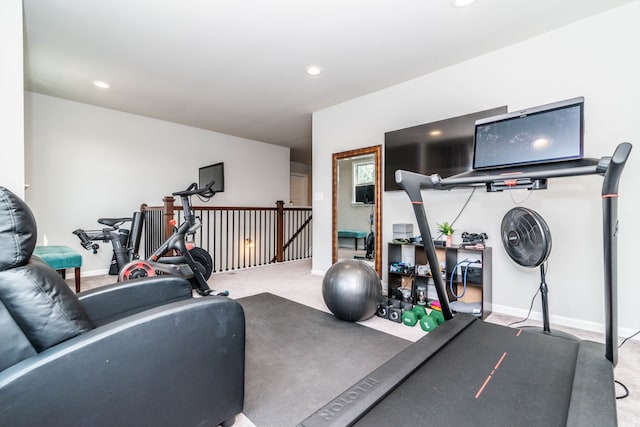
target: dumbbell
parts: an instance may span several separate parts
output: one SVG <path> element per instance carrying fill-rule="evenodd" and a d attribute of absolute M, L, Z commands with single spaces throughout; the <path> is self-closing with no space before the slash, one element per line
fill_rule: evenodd
<path fill-rule="evenodd" d="M 412 310 L 413 308 L 413 304 L 410 302 L 406 302 L 402 301 L 401 304 L 401 308 L 404 310 Z"/>
<path fill-rule="evenodd" d="M 444 316 L 441 311 L 437 310 L 432 310 L 429 314 L 430 317 L 434 318 L 435 321 L 436 319 L 437 324 L 440 325 L 445 322 L 445 320 Z"/>
<path fill-rule="evenodd" d="M 430 332 L 437 328 L 438 325 L 442 324 L 445 320 L 443 315 L 440 311 L 436 310 L 432 310 L 427 316 L 423 316 L 420 320 L 420 325 L 423 330 L 427 332 Z"/>
<path fill-rule="evenodd" d="M 402 308 L 402 301 L 392 298 L 388 299 L 388 319 L 394 322 L 398 323 L 402 323 L 401 317 L 403 309 Z"/>
<path fill-rule="evenodd" d="M 391 306 L 389 308 L 389 320 L 397 323 L 401 323 L 402 321 L 402 309 Z"/>
<path fill-rule="evenodd" d="M 422 329 L 426 332 L 430 332 L 436 329 L 438 325 L 436 320 L 432 317 L 428 316 L 424 316 L 424 317 L 420 319 L 420 325 Z"/>
<path fill-rule="evenodd" d="M 391 298 L 382 300 L 378 305 L 376 313 L 377 316 L 382 318 L 389 319 L 390 309 L 392 307 L 400 308 L 401 302 L 398 300 Z"/>
<path fill-rule="evenodd" d="M 386 301 L 382 301 L 378 306 L 376 313 L 377 316 L 380 317 L 387 319 L 389 318 L 389 309 L 388 302 Z"/>
<path fill-rule="evenodd" d="M 402 323 L 407 326 L 415 326 L 422 317 L 427 316 L 426 310 L 423 306 L 415 305 L 411 310 L 407 310 L 402 313 Z"/>

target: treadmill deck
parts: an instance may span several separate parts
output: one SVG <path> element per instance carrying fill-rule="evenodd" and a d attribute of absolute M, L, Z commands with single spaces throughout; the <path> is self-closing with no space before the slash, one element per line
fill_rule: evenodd
<path fill-rule="evenodd" d="M 475 321 L 425 363 L 360 420 L 357 426 L 394 425 L 393 420 L 402 419 L 402 425 L 424 425 L 425 420 L 446 420 L 447 424 L 459 426 L 476 425 L 565 426 L 566 422 L 578 348 L 578 342 L 538 334 L 482 322 Z"/>
<path fill-rule="evenodd" d="M 321 426 L 340 426 L 439 425 L 443 422 L 457 426 L 500 425 L 553 426 L 582 425 L 593 422 L 600 426 L 616 424 L 615 394 L 613 388 L 613 367 L 602 355 L 603 345 L 587 341 L 576 341 L 483 322 L 470 315 L 458 314 L 375 370 L 299 424 L 304 427 Z"/>

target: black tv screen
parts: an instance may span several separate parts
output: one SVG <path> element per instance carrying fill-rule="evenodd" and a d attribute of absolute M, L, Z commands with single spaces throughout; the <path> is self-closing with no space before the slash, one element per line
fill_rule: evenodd
<path fill-rule="evenodd" d="M 367 184 L 369 185 L 361 185 L 356 187 L 355 192 L 355 201 L 358 203 L 370 204 L 374 204 L 375 201 L 374 196 L 375 185 Z"/>
<path fill-rule="evenodd" d="M 437 174 L 444 178 L 471 170 L 473 159 L 473 146 L 475 122 L 480 119 L 506 113 L 508 107 L 502 106 L 465 115 L 385 133 L 384 184 L 385 191 L 401 190 L 395 181 L 395 171 L 401 169 L 426 175 Z"/>
<path fill-rule="evenodd" d="M 513 112 L 476 121 L 475 136 L 474 169 L 481 169 L 534 164 L 579 159 L 583 157 L 583 119 L 584 98 L 580 97 Z"/>
<path fill-rule="evenodd" d="M 211 165 L 199 168 L 199 188 L 202 188 L 208 185 L 212 181 L 214 181 L 214 184 L 211 189 L 215 192 L 224 192 L 224 162 L 220 162 Z"/>

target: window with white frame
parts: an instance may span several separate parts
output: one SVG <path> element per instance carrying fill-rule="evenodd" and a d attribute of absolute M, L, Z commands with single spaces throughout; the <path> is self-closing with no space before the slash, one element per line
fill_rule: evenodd
<path fill-rule="evenodd" d="M 375 186 L 375 166 L 373 160 L 357 161 L 353 162 L 353 174 L 352 203 L 357 204 L 370 204 L 374 203 L 373 195 Z"/>

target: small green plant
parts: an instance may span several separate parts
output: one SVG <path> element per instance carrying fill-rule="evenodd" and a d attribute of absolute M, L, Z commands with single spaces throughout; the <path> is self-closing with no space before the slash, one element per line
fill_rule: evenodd
<path fill-rule="evenodd" d="M 452 226 L 452 225 L 445 221 L 445 222 L 437 224 L 437 227 L 438 231 L 447 236 L 451 236 L 454 232 L 455 231 Z"/>

